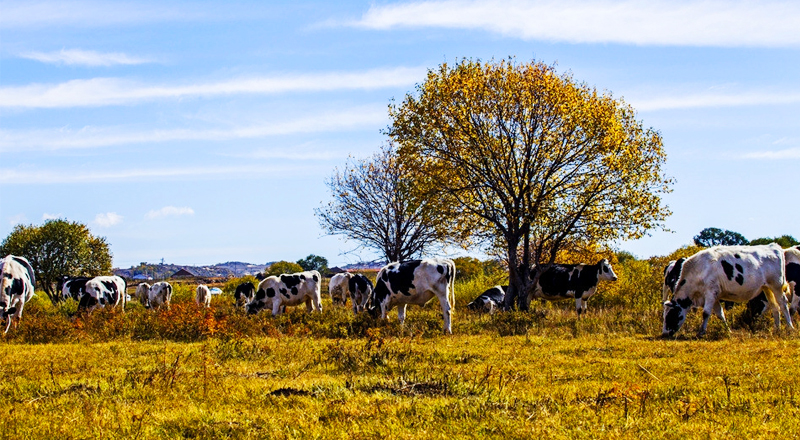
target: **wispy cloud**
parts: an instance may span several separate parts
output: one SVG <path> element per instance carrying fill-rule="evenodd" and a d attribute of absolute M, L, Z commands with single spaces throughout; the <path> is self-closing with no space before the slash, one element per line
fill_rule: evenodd
<path fill-rule="evenodd" d="M 144 216 L 148 219 L 156 219 L 166 217 L 175 216 L 194 215 L 194 210 L 189 207 L 184 207 L 166 206 L 157 210 L 151 210 Z"/>
<path fill-rule="evenodd" d="M 57 214 L 43 213 L 42 218 L 43 221 L 52 220 L 62 218 L 62 214 Z"/>
<path fill-rule="evenodd" d="M 18 214 L 8 218 L 8 221 L 9 225 L 16 226 L 16 225 L 25 223 L 27 221 L 27 217 L 23 214 Z"/>
<path fill-rule="evenodd" d="M 328 167 L 301 165 L 287 165 L 264 166 L 251 165 L 243 166 L 205 166 L 183 167 L 138 168 L 110 170 L 74 169 L 66 170 L 62 169 L 30 169 L 12 168 L 0 169 L 0 184 L 15 185 L 83 184 L 88 183 L 141 181 L 164 180 L 186 180 L 201 181 L 215 179 L 252 179 L 283 178 L 287 176 L 295 176 L 305 173 L 319 173 L 327 171 Z"/>
<path fill-rule="evenodd" d="M 769 105 L 783 105 L 800 103 L 800 92 L 787 91 L 781 93 L 770 91 L 746 90 L 744 91 L 715 91 L 688 93 L 680 93 L 645 96 L 634 96 L 626 99 L 633 107 L 640 111 L 652 111 L 697 108 L 750 106 Z"/>
<path fill-rule="evenodd" d="M 18 152 L 34 150 L 47 150 L 93 148 L 129 144 L 187 141 L 221 141 L 258 138 L 279 135 L 302 133 L 314 133 L 332 131 L 342 131 L 385 124 L 388 118 L 385 106 L 374 105 L 346 109 L 282 121 L 275 121 L 259 125 L 236 127 L 192 129 L 181 128 L 162 130 L 138 130 L 127 127 L 86 127 L 76 130 L 68 129 L 0 130 L 0 151 Z M 288 154 L 285 158 L 302 159 L 299 154 Z"/>
<path fill-rule="evenodd" d="M 95 216 L 94 223 L 101 227 L 109 227 L 121 223 L 124 217 L 114 212 L 109 212 L 107 213 L 100 213 Z"/>
<path fill-rule="evenodd" d="M 152 60 L 130 56 L 124 53 L 102 53 L 90 50 L 72 49 L 63 49 L 56 52 L 30 52 L 19 54 L 21 58 L 29 59 L 45 63 L 72 65 L 95 66 L 130 65 L 142 64 L 152 62 Z"/>
<path fill-rule="evenodd" d="M 800 148 L 790 148 L 786 149 L 767 151 L 758 151 L 744 154 L 740 157 L 743 159 L 772 160 L 800 159 Z"/>
<path fill-rule="evenodd" d="M 800 34 L 797 30 L 800 19 L 800 2 L 747 0 L 735 1 L 715 0 L 695 1 L 651 0 L 647 1 L 635 0 L 620 1 L 604 0 L 522 0 L 512 1 L 445 0 L 408 2 L 373 6 L 358 20 L 347 25 L 371 29 L 415 28 L 428 27 L 463 29 L 480 29 L 506 36 L 530 40 L 542 40 L 575 43 L 616 43 L 641 45 L 733 46 L 783 47 L 800 45 Z"/>
<path fill-rule="evenodd" d="M 396 87 L 406 87 L 424 79 L 425 69 L 420 67 L 398 67 L 354 72 L 334 72 L 311 74 L 294 74 L 234 79 L 226 81 L 179 85 L 150 85 L 119 78 L 100 78 L 73 80 L 58 84 L 34 84 L 0 88 L 0 107 L 37 108 L 59 108 L 101 106 L 131 104 L 150 100 L 195 97 L 209 97 L 240 94 L 276 94 L 290 92 L 316 92 L 342 90 L 369 90 Z"/>

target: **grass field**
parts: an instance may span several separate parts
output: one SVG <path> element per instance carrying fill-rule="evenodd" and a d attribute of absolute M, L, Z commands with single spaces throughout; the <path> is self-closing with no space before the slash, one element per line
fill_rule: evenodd
<path fill-rule="evenodd" d="M 579 321 L 568 303 L 535 305 L 532 311 L 479 316 L 463 307 L 482 286 L 459 283 L 453 336 L 442 335 L 438 303 L 408 310 L 406 326 L 399 327 L 395 313 L 384 323 L 325 302 L 323 314 L 310 315 L 300 308 L 280 317 L 246 316 L 232 307 L 230 298 L 215 298 L 213 310 L 198 310 L 191 301 L 191 286 L 178 286 L 171 311 L 149 312 L 133 302 L 124 314 L 110 309 L 71 321 L 69 303 L 56 309 L 40 298 L 29 303 L 23 324 L 0 343 L 0 438 L 478 438 L 796 438 L 800 433 L 800 396 L 795 397 L 799 338 L 785 329 L 775 335 L 766 317 L 751 327 L 734 325 L 730 334 L 713 318 L 705 340 L 692 337 L 700 318 L 695 312 L 678 340 L 661 340 L 659 307 L 625 307 L 598 300 Z M 731 310 L 731 322 L 736 323 L 739 310 Z"/>

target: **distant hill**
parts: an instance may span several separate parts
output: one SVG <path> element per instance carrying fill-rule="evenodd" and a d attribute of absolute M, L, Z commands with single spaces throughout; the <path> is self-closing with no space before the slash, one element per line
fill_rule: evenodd
<path fill-rule="evenodd" d="M 155 279 L 164 279 L 169 277 L 176 272 L 183 269 L 198 277 L 235 277 L 247 275 L 254 275 L 262 272 L 274 262 L 270 262 L 266 264 L 255 264 L 243 262 L 225 262 L 207 266 L 198 266 L 154 263 L 145 263 L 125 269 L 126 268 L 114 268 L 113 274 L 130 279 L 137 275 L 141 275 Z"/>

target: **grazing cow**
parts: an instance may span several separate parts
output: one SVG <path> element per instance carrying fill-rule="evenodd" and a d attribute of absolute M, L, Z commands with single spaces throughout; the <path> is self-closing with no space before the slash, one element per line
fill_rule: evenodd
<path fill-rule="evenodd" d="M 676 285 L 678 281 L 683 264 L 686 260 L 686 258 L 680 258 L 677 260 L 671 260 L 665 268 L 664 273 L 664 281 L 662 287 L 662 302 L 667 301 L 671 298 L 674 293 Z"/>
<path fill-rule="evenodd" d="M 341 303 L 342 305 L 346 305 L 347 298 L 351 295 L 349 291 L 349 284 L 354 275 L 354 274 L 347 272 L 335 274 L 330 280 L 329 285 L 329 293 L 333 303 Z"/>
<path fill-rule="evenodd" d="M 269 276 L 259 283 L 255 296 L 246 306 L 248 314 L 255 314 L 265 308 L 271 309 L 273 317 L 285 311 L 285 306 L 294 306 L 305 303 L 309 312 L 313 310 L 322 312 L 320 287 L 321 277 L 318 271 L 306 271 L 292 274 L 283 274 L 279 276 Z"/>
<path fill-rule="evenodd" d="M 367 306 L 374 287 L 370 279 L 362 274 L 355 274 L 349 279 L 348 288 L 352 301 L 352 305 L 354 313 L 357 313 L 364 310 Z"/>
<path fill-rule="evenodd" d="M 407 304 L 424 305 L 435 296 L 438 298 L 443 314 L 444 326 L 444 332 L 452 334 L 451 321 L 451 314 L 454 310 L 455 301 L 453 285 L 455 278 L 455 265 L 452 260 L 441 258 L 429 259 L 390 263 L 379 271 L 376 284 L 371 297 L 371 306 L 368 310 L 373 317 L 381 316 L 385 320 L 387 312 L 395 306 L 398 306 L 398 318 L 402 325 L 404 321 Z"/>
<path fill-rule="evenodd" d="M 680 329 L 686 318 L 687 311 L 694 305 L 703 306 L 703 321 L 698 332 L 699 336 L 705 335 L 708 320 L 712 313 L 717 315 L 727 327 L 727 322 L 719 301 L 748 302 L 764 292 L 772 309 L 776 330 L 780 328 L 780 313 L 782 312 L 789 328 L 793 328 L 788 308 L 788 301 L 783 291 L 785 283 L 785 263 L 783 251 L 779 245 L 773 243 L 765 246 L 717 246 L 699 252 L 687 259 L 684 263 L 672 299 L 664 303 L 662 337 L 671 337 Z"/>
<path fill-rule="evenodd" d="M 796 246 L 784 250 L 785 262 L 785 270 L 786 282 L 789 286 L 791 297 L 791 305 L 790 309 L 792 313 L 800 311 L 800 295 L 796 290 L 797 285 L 800 284 L 800 246 Z"/>
<path fill-rule="evenodd" d="M 34 294 L 35 284 L 35 277 L 33 269 L 28 260 L 23 257 L 8 255 L 0 261 L 0 274 L 2 274 L 2 280 L 0 286 L 0 308 L 3 313 L 1 317 L 7 319 L 7 324 L 4 333 L 8 332 L 13 320 L 15 329 L 22 317 L 23 308 L 25 303 L 31 299 Z"/>
<path fill-rule="evenodd" d="M 167 281 L 163 281 L 152 284 L 154 285 L 149 289 L 148 302 L 150 308 L 156 308 L 160 309 L 163 305 L 168 309 L 170 308 L 171 298 L 173 291 L 172 287 Z"/>
<path fill-rule="evenodd" d="M 245 283 L 239 284 L 236 288 L 234 295 L 237 307 L 244 307 L 247 302 L 251 301 L 255 294 L 255 287 L 252 282 L 247 282 Z"/>
<path fill-rule="evenodd" d="M 150 308 L 149 298 L 151 286 L 147 283 L 140 283 L 137 287 L 135 292 L 135 296 L 140 303 L 146 308 Z"/>
<path fill-rule="evenodd" d="M 586 312 L 588 300 L 596 293 L 598 280 L 616 281 L 617 277 L 607 259 L 602 259 L 595 265 L 583 264 L 553 264 L 541 274 L 538 281 L 531 291 L 528 297 L 528 304 L 534 298 L 544 299 L 552 301 L 575 298 L 576 310 L 578 316 Z"/>
<path fill-rule="evenodd" d="M 475 311 L 485 311 L 491 314 L 493 314 L 495 310 L 503 305 L 508 286 L 497 285 L 485 291 L 474 300 L 467 305 L 468 308 Z"/>
<path fill-rule="evenodd" d="M 92 277 L 71 277 L 64 275 L 59 281 L 58 286 L 58 290 L 62 292 L 62 299 L 72 298 L 78 302 L 85 292 L 85 286 L 88 281 L 92 279 Z"/>
<path fill-rule="evenodd" d="M 205 285 L 198 285 L 196 291 L 196 296 L 195 300 L 198 306 L 208 308 L 211 304 L 211 294 L 208 287 Z"/>
<path fill-rule="evenodd" d="M 118 276 L 99 276 L 93 278 L 86 283 L 85 292 L 81 298 L 78 305 L 78 311 L 87 310 L 90 312 L 99 307 L 104 307 L 107 305 L 114 306 L 121 304 L 122 310 L 124 311 L 127 300 L 126 290 L 127 286 L 125 280 Z"/>

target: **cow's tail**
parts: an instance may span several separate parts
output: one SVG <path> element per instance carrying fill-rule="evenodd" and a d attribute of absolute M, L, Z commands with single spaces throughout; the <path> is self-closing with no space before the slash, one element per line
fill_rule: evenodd
<path fill-rule="evenodd" d="M 451 260 L 448 265 L 448 270 L 450 274 L 448 282 L 448 296 L 450 297 L 451 309 L 451 313 L 455 312 L 455 293 L 454 289 L 456 272 L 455 263 Z"/>

